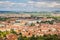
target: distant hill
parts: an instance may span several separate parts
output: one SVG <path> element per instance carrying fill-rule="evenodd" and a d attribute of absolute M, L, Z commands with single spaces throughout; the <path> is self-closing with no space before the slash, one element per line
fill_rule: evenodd
<path fill-rule="evenodd" d="M 60 12 L 60 10 L 54 10 L 56 11 L 51 11 L 54 12 Z"/>
<path fill-rule="evenodd" d="M 20 12 L 10 11 L 0 11 L 0 15 L 2 13 L 18 13 Z"/>
<path fill-rule="evenodd" d="M 60 12 L 60 11 L 56 10 L 58 11 L 54 11 L 50 12 L 46 11 L 36 12 L 25 12 L 21 11 L 23 12 L 18 11 L 20 12 L 12 11 L 0 11 L 0 14 L 4 14 L 7 13 L 10 14 L 8 13 L 13 14 L 17 13 L 15 14 L 25 13 L 23 14 L 27 13 L 31 14 L 34 13 L 32 14 L 39 13 L 56 13 Z"/>

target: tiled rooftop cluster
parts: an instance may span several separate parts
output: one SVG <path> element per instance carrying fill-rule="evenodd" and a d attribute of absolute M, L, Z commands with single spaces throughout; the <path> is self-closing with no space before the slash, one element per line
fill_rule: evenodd
<path fill-rule="evenodd" d="M 49 21 L 54 20 L 51 18 L 43 18 L 38 20 L 32 19 L 24 19 L 26 20 L 22 19 L 20 19 L 16 20 L 18 19 L 14 20 L 9 21 L 11 22 L 6 21 L 2 21 L 4 22 L 0 21 L 0 30 L 3 31 L 7 31 L 5 30 L 10 31 L 12 29 L 14 29 L 18 34 L 21 33 L 22 33 L 23 36 L 25 36 L 29 37 L 33 35 L 38 36 L 36 35 L 41 36 L 39 35 L 43 36 L 45 34 L 52 34 L 50 35 L 54 34 L 58 34 L 56 35 L 60 34 L 60 23 L 55 23 L 54 21 L 54 24 L 42 23 L 37 23 L 37 20 L 39 22 L 48 20 Z"/>

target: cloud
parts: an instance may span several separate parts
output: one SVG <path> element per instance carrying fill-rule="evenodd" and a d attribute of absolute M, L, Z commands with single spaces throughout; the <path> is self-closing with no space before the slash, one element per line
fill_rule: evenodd
<path fill-rule="evenodd" d="M 27 4 L 23 3 L 18 3 L 7 1 L 0 1 L 0 8 L 2 5 L 2 8 L 7 8 L 11 9 L 16 8 L 23 7 Z"/>
<path fill-rule="evenodd" d="M 50 2 L 40 2 L 30 1 L 27 3 L 31 3 L 30 4 L 35 6 L 38 7 L 54 7 L 58 5 L 60 5 L 60 3 L 54 2 L 48 3 Z"/>
<path fill-rule="evenodd" d="M 38 1 L 36 2 L 40 1 L 41 3 L 41 1 L 48 2 L 60 2 L 60 0 L 30 0 L 33 1 Z"/>
<path fill-rule="evenodd" d="M 52 8 L 60 8 L 60 3 L 53 1 L 55 2 L 48 2 L 40 1 L 42 2 L 38 1 L 37 2 L 35 1 L 31 1 L 29 0 L 28 2 L 24 3 L 20 3 L 8 1 L 0 1 L 0 11 L 2 9 L 6 10 L 4 9 L 9 10 L 16 10 L 29 11 L 40 11 L 41 9 L 45 10 L 46 9 L 47 10 L 48 8 L 48 10 Z"/>

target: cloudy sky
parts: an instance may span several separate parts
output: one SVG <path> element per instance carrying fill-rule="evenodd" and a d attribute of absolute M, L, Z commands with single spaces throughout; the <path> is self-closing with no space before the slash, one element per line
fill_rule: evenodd
<path fill-rule="evenodd" d="M 49 11 L 60 10 L 60 0 L 0 0 L 0 11 L 30 11 L 28 12 L 35 11 L 39 11 L 37 12 L 42 11 Z"/>

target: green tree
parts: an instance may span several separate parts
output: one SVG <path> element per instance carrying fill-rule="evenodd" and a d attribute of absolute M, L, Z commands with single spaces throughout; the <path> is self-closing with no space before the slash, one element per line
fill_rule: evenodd
<path fill-rule="evenodd" d="M 13 30 L 15 29 L 11 29 L 10 32 L 17 35 L 17 32 L 15 31 Z"/>
<path fill-rule="evenodd" d="M 33 24 L 32 22 L 30 26 L 35 26 L 34 22 Z"/>

